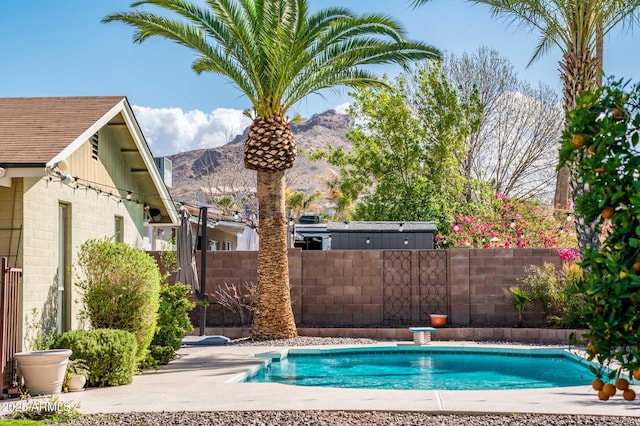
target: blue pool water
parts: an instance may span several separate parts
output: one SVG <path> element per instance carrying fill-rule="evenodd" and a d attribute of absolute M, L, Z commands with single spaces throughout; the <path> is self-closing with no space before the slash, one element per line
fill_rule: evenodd
<path fill-rule="evenodd" d="M 247 378 L 245 382 L 272 382 L 304 386 L 314 386 L 350 388 L 423 390 L 485 390 L 543 388 L 588 385 L 594 377 L 586 362 L 571 354 L 558 350 L 533 351 L 493 351 L 405 350 L 372 350 L 362 351 L 328 350 L 307 352 L 292 350 L 279 361 L 276 357 L 266 366 Z"/>

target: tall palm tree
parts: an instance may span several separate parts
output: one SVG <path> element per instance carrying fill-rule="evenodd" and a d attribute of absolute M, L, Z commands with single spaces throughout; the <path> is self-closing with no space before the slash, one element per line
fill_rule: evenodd
<path fill-rule="evenodd" d="M 555 46 L 561 50 L 562 58 L 559 63 L 563 88 L 564 110 L 568 111 L 575 108 L 577 97 L 582 91 L 595 88 L 601 84 L 603 61 L 603 38 L 614 28 L 620 24 L 633 24 L 640 18 L 640 0 L 467 0 L 475 4 L 484 4 L 490 7 L 493 16 L 519 23 L 537 31 L 540 37 L 529 64 L 534 62 Z M 556 208 L 567 208 L 571 195 L 574 201 L 585 190 L 578 181 L 574 170 L 563 168 L 558 174 L 554 204 Z M 588 245 L 599 246 L 599 240 L 593 224 L 588 224 L 580 217 L 576 217 L 576 226 L 579 247 L 582 253 Z M 411 0 L 412 6 L 420 6 L 432 0 Z"/>
<path fill-rule="evenodd" d="M 182 45 L 198 54 L 191 68 L 197 73 L 212 72 L 229 78 L 248 99 L 252 106 L 252 121 L 244 151 L 245 167 L 257 171 L 257 194 L 259 202 L 259 234 L 258 277 L 255 315 L 251 335 L 258 339 L 277 339 L 297 336 L 290 298 L 287 252 L 284 171 L 292 166 L 296 157 L 296 147 L 286 114 L 295 104 L 306 96 L 324 89 L 345 86 L 354 88 L 384 85 L 383 79 L 362 67 L 370 65 L 440 58 L 439 50 L 419 42 L 406 41 L 404 29 L 391 17 L 377 14 L 359 16 L 342 7 L 331 7 L 311 14 L 307 0 L 203 0 L 202 5 L 183 0 L 142 0 L 133 3 L 132 7 L 152 5 L 170 14 L 171 18 L 142 9 L 108 15 L 103 22 L 119 21 L 135 27 L 134 42 L 140 43 L 152 36 L 160 36 Z"/>

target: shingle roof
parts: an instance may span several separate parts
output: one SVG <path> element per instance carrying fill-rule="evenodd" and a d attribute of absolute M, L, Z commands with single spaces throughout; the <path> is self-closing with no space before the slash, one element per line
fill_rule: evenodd
<path fill-rule="evenodd" d="M 0 163 L 15 164 L 43 164 L 47 162 L 73 142 L 117 104 L 123 100 L 124 96 L 114 97 L 44 97 L 22 98 L 0 98 Z"/>

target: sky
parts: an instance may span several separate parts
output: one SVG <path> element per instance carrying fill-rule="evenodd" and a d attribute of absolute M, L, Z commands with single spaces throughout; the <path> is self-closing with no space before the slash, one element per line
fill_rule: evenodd
<path fill-rule="evenodd" d="M 195 149 L 219 146 L 229 141 L 250 123 L 241 111 L 250 107 L 246 98 L 225 78 L 211 74 L 196 75 L 190 67 L 196 55 L 183 47 L 156 36 L 139 45 L 132 42 L 133 28 L 119 22 L 104 24 L 100 20 L 110 13 L 130 10 L 131 0 L 36 0 L 22 1 L 0 0 L 0 97 L 62 96 L 127 96 L 154 156 L 164 156 Z M 537 34 L 491 16 L 487 7 L 462 0 L 434 0 L 418 9 L 412 9 L 408 0 L 308 0 L 313 11 L 330 6 L 345 6 L 357 13 L 385 13 L 399 20 L 407 31 L 408 38 L 425 42 L 448 54 L 472 53 L 482 46 L 491 47 L 512 63 L 520 79 L 535 85 L 542 82 L 561 92 L 558 65 L 561 55 L 557 48 L 527 68 L 537 41 Z M 640 26 L 635 29 L 620 29 L 605 38 L 605 74 L 640 82 Z M 350 99 L 346 88 L 307 97 L 293 111 L 305 117 L 330 109 L 344 110 Z M 374 69 L 393 77 L 400 71 L 393 65 Z"/>

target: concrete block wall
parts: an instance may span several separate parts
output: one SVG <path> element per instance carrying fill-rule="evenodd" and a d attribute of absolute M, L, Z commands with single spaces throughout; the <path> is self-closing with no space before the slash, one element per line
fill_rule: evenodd
<path fill-rule="evenodd" d="M 290 279 L 294 314 L 297 323 L 302 326 L 372 327 L 385 325 L 383 316 L 385 299 L 384 288 L 385 274 L 400 272 L 385 271 L 384 251 L 375 250 L 305 251 L 290 248 L 289 255 Z M 561 266 L 560 258 L 554 249 L 468 249 L 454 248 L 447 251 L 447 272 L 449 324 L 468 327 L 511 326 L 515 325 L 517 317 L 503 290 L 517 284 L 517 278 L 523 275 L 528 264 L 541 266 L 545 261 Z M 217 251 L 207 253 L 207 292 L 212 295 L 217 287 L 226 283 L 242 284 L 246 282 L 256 282 L 257 252 Z M 406 307 L 410 310 L 412 324 L 421 323 L 421 319 L 414 318 L 416 313 L 420 311 L 417 286 L 418 280 L 417 261 L 411 262 L 412 270 L 401 272 L 411 278 L 411 296 L 407 295 Z M 237 325 L 237 319 L 213 303 L 208 310 L 207 321 L 208 326 L 227 325 Z M 542 325 L 545 321 L 540 307 L 532 307 L 533 311 L 525 313 L 525 324 L 530 325 Z M 386 303 L 398 303 L 402 297 L 395 296 Z M 413 260 L 417 252 L 410 252 Z M 198 268 L 201 257 L 197 254 Z"/>
<path fill-rule="evenodd" d="M 313 325 L 348 325 L 365 326 L 383 323 L 383 268 L 382 251 L 372 250 L 345 250 L 343 251 L 302 251 L 302 315 L 297 317 L 297 323 Z"/>
<path fill-rule="evenodd" d="M 469 325 L 515 325 L 517 321 L 517 316 L 504 291 L 518 284 L 517 279 L 524 275 L 526 267 L 530 265 L 540 266 L 545 262 L 550 262 L 560 266 L 562 261 L 554 249 L 474 249 L 468 250 L 469 278 Z M 544 317 L 539 309 L 538 311 L 525 313 L 525 321 L 531 325 L 544 325 Z"/>

